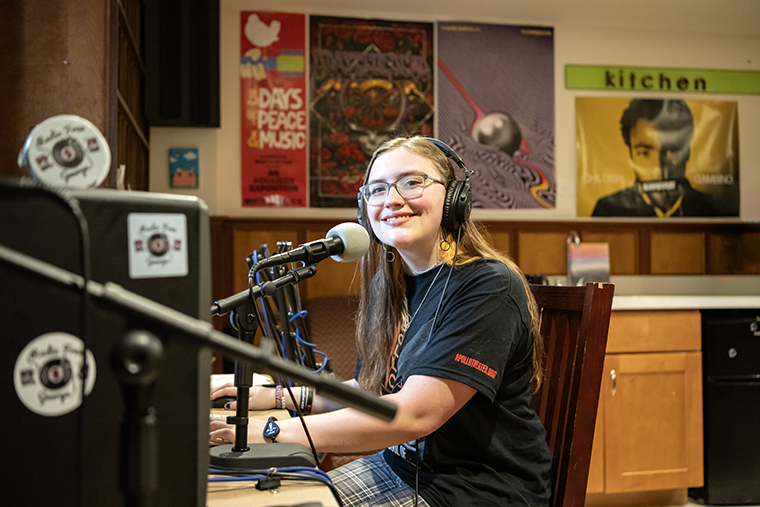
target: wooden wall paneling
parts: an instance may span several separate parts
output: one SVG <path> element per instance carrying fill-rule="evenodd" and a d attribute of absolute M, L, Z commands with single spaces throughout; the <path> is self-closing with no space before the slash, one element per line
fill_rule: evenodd
<path fill-rule="evenodd" d="M 502 230 L 493 230 L 496 228 L 489 227 L 486 231 L 489 239 L 494 248 L 507 255 L 512 256 L 514 251 L 510 242 L 512 235 L 509 230 L 504 231 Z"/>
<path fill-rule="evenodd" d="M 516 260 L 523 273 L 534 275 L 540 274 L 547 275 L 565 275 L 567 271 L 567 249 L 566 244 L 567 232 L 530 232 L 518 231 L 518 255 Z"/>
<path fill-rule="evenodd" d="M 639 263 L 638 255 L 639 251 L 638 244 L 638 235 L 636 231 L 610 232 L 585 231 L 581 235 L 582 242 L 603 243 L 608 243 L 610 251 L 610 271 L 612 275 L 632 275 L 637 274 Z"/>
<path fill-rule="evenodd" d="M 756 232 L 728 231 L 716 231 L 708 234 L 706 247 L 707 273 L 716 275 L 729 274 L 760 274 L 760 233 Z"/>
<path fill-rule="evenodd" d="M 248 273 L 249 269 L 246 262 L 246 256 L 250 255 L 254 250 L 258 250 L 261 244 L 267 244 L 270 254 L 277 253 L 277 241 L 289 241 L 296 245 L 298 244 L 298 230 L 294 228 L 287 228 L 283 227 L 282 229 L 262 229 L 254 230 L 239 228 L 233 229 L 233 243 L 232 247 L 233 255 L 232 260 L 233 294 L 248 288 Z"/>
<path fill-rule="evenodd" d="M 705 252 L 706 248 L 706 232 L 699 232 L 652 231 L 650 239 L 651 243 L 651 275 L 701 275 L 706 274 Z"/>
<path fill-rule="evenodd" d="M 330 259 L 320 262 L 317 266 L 317 274 L 299 285 L 302 302 L 313 298 L 329 296 L 345 296 L 349 294 L 359 294 L 360 288 L 360 277 L 358 269 L 358 262 L 343 263 Z M 306 230 L 307 242 L 325 237 L 331 226 L 324 225 L 320 227 L 310 227 Z"/>
<path fill-rule="evenodd" d="M 741 243 L 741 269 L 739 272 L 743 274 L 760 274 L 760 232 L 746 232 L 741 235 L 742 238 Z"/>

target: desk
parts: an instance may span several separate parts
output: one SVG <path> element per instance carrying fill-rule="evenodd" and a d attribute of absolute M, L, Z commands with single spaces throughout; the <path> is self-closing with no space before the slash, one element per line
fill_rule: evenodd
<path fill-rule="evenodd" d="M 338 504 L 331 491 L 328 487 L 311 483 L 300 483 L 293 481 L 287 481 L 279 488 L 267 491 L 260 491 L 255 488 L 255 482 L 215 483 L 209 483 L 207 497 L 207 507 L 253 507 L 295 506 L 310 502 L 320 502 L 325 507 L 338 507 Z"/>
<path fill-rule="evenodd" d="M 207 507 L 238 507 L 242 506 L 253 507 L 295 506 L 311 502 L 320 502 L 325 507 L 338 507 L 337 501 L 328 487 L 310 482 L 300 482 L 287 480 L 278 488 L 266 491 L 260 491 L 255 488 L 256 481 L 250 481 L 215 483 L 209 482 L 207 492 Z M 275 409 L 263 411 L 249 411 L 249 418 L 265 420 L 270 416 L 274 416 L 281 420 L 291 417 L 286 410 Z M 218 409 L 211 409 L 213 415 L 234 415 L 234 411 Z"/>

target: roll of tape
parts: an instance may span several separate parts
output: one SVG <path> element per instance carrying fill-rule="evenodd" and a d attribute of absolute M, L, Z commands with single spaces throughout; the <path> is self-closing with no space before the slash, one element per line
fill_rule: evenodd
<path fill-rule="evenodd" d="M 33 177 L 45 184 L 52 186 L 78 188 L 90 188 L 99 186 L 109 174 L 111 160 L 111 154 L 107 141 L 97 128 L 88 120 L 74 115 L 60 115 L 46 119 L 32 129 L 19 155 L 18 164 L 28 169 Z"/>

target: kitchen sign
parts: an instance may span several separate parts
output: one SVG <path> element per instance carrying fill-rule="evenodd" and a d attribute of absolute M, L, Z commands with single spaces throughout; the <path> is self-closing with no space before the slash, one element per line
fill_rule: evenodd
<path fill-rule="evenodd" d="M 597 90 L 616 91 L 696 93 L 723 94 L 742 94 L 755 95 L 760 94 L 760 71 L 644 67 L 592 65 L 579 65 L 567 64 L 565 68 L 565 89 L 584 90 Z"/>

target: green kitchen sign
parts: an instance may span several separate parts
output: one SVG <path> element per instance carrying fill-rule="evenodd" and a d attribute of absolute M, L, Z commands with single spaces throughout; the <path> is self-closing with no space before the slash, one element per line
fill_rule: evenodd
<path fill-rule="evenodd" d="M 723 70 L 705 69 L 637 67 L 598 65 L 579 65 L 567 64 L 565 68 L 565 85 L 567 89 L 585 90 L 675 92 L 682 93 L 732 94 L 760 94 L 760 71 Z"/>

